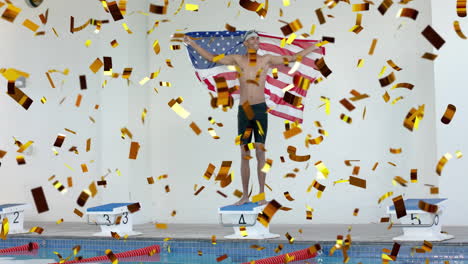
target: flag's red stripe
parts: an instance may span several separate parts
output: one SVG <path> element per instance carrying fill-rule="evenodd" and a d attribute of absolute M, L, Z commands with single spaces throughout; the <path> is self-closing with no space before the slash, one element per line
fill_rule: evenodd
<path fill-rule="evenodd" d="M 288 120 L 293 122 L 297 120 L 300 124 L 301 122 L 302 124 L 303 120 L 304 119 L 289 115 L 285 113 L 274 110 L 270 110 L 269 113 L 275 116 Z"/>

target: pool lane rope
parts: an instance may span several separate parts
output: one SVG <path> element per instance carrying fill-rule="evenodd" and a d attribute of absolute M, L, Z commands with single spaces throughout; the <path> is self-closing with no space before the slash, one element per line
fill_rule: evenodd
<path fill-rule="evenodd" d="M 30 242 L 30 243 L 23 245 L 9 248 L 1 249 L 0 250 L 0 254 L 17 252 L 26 251 L 31 251 L 37 249 L 39 249 L 39 245 L 38 244 L 34 242 Z"/>
<path fill-rule="evenodd" d="M 160 246 L 158 245 L 153 245 L 151 246 L 139 249 L 123 252 L 114 254 L 117 259 L 121 258 L 136 257 L 136 256 L 149 255 L 150 252 L 154 251 L 154 253 L 160 253 Z M 98 256 L 84 259 L 78 260 L 67 261 L 62 263 L 61 264 L 82 263 L 95 262 L 111 262 L 107 255 L 103 255 L 105 256 Z M 60 264 L 60 263 L 61 262 L 57 262 L 53 263 L 50 264 Z"/>
<path fill-rule="evenodd" d="M 316 257 L 318 252 L 321 248 L 319 244 L 316 245 L 309 248 L 308 248 L 293 252 L 277 256 L 267 258 L 248 262 L 244 262 L 243 264 L 252 264 L 250 263 L 259 264 L 280 264 L 284 263 L 304 260 Z M 284 260 L 288 259 L 288 261 L 287 262 Z"/>

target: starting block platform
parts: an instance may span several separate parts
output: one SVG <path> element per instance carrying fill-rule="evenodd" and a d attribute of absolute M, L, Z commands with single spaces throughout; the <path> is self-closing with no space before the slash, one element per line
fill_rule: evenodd
<path fill-rule="evenodd" d="M 87 220 L 88 224 L 95 224 L 100 226 L 101 231 L 92 235 L 95 236 L 104 236 L 106 237 L 111 236 L 111 232 L 115 232 L 120 236 L 124 236 L 126 235 L 131 236 L 143 234 L 141 232 L 137 232 L 133 231 L 133 216 L 128 209 L 128 206 L 135 203 L 110 203 L 99 206 L 88 208 L 86 212 L 87 216 Z"/>
<path fill-rule="evenodd" d="M 4 205 L 0 205 L 0 224 L 2 223 L 4 218 L 8 218 L 9 228 L 9 234 L 15 234 L 28 233 L 29 231 L 24 229 L 23 224 L 24 226 L 24 213 L 25 209 L 30 208 L 30 204 L 2 204 Z"/>
<path fill-rule="evenodd" d="M 453 238 L 454 236 L 441 232 L 443 213 L 445 209 L 444 204 L 445 198 L 440 199 L 408 199 L 404 200 L 407 215 L 399 219 L 401 223 L 397 223 L 393 224 L 393 227 L 401 227 L 403 230 L 403 235 L 392 238 L 395 241 L 441 241 Z M 433 205 L 437 205 L 437 212 L 431 213 L 421 210 L 418 205 L 420 200 Z M 397 213 L 393 204 L 387 208 L 387 213 L 390 214 L 390 218 Z"/>
<path fill-rule="evenodd" d="M 233 227 L 235 233 L 231 235 L 225 236 L 225 238 L 232 239 L 263 239 L 276 238 L 281 236 L 277 234 L 273 234 L 269 232 L 269 227 L 270 226 L 266 227 L 256 220 L 259 213 L 261 213 L 263 209 L 266 205 L 259 205 L 256 203 L 252 203 L 251 202 L 239 206 L 235 205 L 231 205 L 222 207 L 218 209 L 219 219 L 220 224 L 226 227 Z"/>

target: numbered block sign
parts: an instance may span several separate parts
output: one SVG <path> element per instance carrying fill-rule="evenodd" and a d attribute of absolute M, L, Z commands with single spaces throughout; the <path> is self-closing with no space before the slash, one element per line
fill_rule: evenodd
<path fill-rule="evenodd" d="M 9 234 L 15 234 L 28 233 L 28 230 L 23 229 L 24 219 L 24 213 L 25 209 L 29 208 L 31 206 L 28 204 L 2 204 L 4 205 L 0 205 L 0 224 L 3 222 L 4 218 L 8 218 L 9 228 Z"/>
<path fill-rule="evenodd" d="M 442 222 L 445 209 L 444 202 L 448 199 L 406 199 L 404 202 L 404 208 L 407 215 L 400 217 L 397 221 L 397 212 L 394 205 L 388 207 L 387 212 L 393 220 L 395 222 L 401 222 L 393 224 L 393 227 L 399 227 L 403 229 L 403 235 L 398 236 L 393 238 L 394 241 L 441 241 L 453 238 L 454 236 L 441 232 Z M 419 206 L 421 200 L 423 206 L 423 211 Z M 399 215 L 403 209 L 399 209 Z"/>
<path fill-rule="evenodd" d="M 262 211 L 265 205 L 260 206 L 256 203 L 247 203 L 240 206 L 233 205 L 222 207 L 218 209 L 219 219 L 220 224 L 226 227 L 230 227 L 234 228 L 234 234 L 226 236 L 224 238 L 233 239 L 263 239 L 274 238 L 279 237 L 279 235 L 270 233 L 269 230 L 269 226 L 267 227 L 263 226 L 257 219 L 258 214 Z"/>
<path fill-rule="evenodd" d="M 133 230 L 133 214 L 129 211 L 128 206 L 135 203 L 110 203 L 104 205 L 88 208 L 86 212 L 87 216 L 87 220 L 88 224 L 92 224 L 99 225 L 102 231 L 92 235 L 97 236 L 103 236 L 107 237 L 112 236 L 112 233 L 122 236 L 128 235 L 129 236 L 140 235 L 142 232 L 137 232 Z"/>

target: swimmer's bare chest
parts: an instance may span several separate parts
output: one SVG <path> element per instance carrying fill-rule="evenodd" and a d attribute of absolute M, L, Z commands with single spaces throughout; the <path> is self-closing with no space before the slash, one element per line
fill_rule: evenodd
<path fill-rule="evenodd" d="M 249 61 L 247 56 L 245 55 L 238 61 L 238 65 L 241 69 L 241 73 L 239 78 L 240 86 L 240 104 L 242 104 L 247 100 L 251 105 L 260 103 L 265 102 L 265 97 L 264 90 L 266 78 L 268 71 L 270 67 L 267 57 L 263 56 L 257 55 L 257 60 L 254 66 L 249 65 Z"/>

